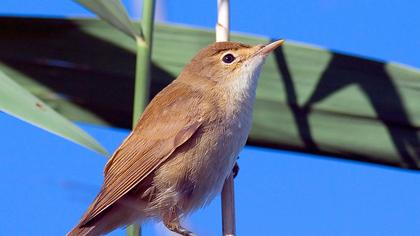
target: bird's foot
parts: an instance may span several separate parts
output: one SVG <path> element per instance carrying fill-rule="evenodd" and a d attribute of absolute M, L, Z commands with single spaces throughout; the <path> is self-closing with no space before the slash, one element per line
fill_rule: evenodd
<path fill-rule="evenodd" d="M 170 211 L 170 213 L 164 217 L 163 222 L 166 227 L 171 231 L 179 234 L 185 236 L 196 236 L 195 234 L 190 231 L 186 229 L 180 225 L 178 211 L 174 208 L 173 207 Z"/>
<path fill-rule="evenodd" d="M 196 236 L 195 234 L 179 225 L 169 225 L 165 224 L 166 227 L 171 231 L 179 234 L 185 236 Z"/>
<path fill-rule="evenodd" d="M 196 236 L 195 234 L 188 230 L 182 227 L 179 223 L 180 222 L 164 222 L 164 225 L 171 231 L 179 234 L 185 236 Z"/>
<path fill-rule="evenodd" d="M 233 176 L 235 178 L 236 178 L 239 172 L 239 168 L 240 170 L 238 163 L 236 162 L 232 170 Z"/>

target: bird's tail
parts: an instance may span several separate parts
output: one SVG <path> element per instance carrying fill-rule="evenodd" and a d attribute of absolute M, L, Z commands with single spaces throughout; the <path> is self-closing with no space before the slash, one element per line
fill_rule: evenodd
<path fill-rule="evenodd" d="M 67 235 L 68 236 L 88 236 L 101 235 L 101 233 L 96 230 L 95 231 L 95 226 L 81 227 L 78 225 L 70 231 Z"/>
<path fill-rule="evenodd" d="M 83 222 L 80 223 L 69 232 L 66 236 L 94 236 L 103 235 L 117 228 L 136 222 L 140 222 L 144 221 L 146 217 L 144 214 L 144 208 L 146 204 L 137 204 L 134 209 L 132 205 L 128 206 L 125 204 L 117 204 L 113 206 L 109 209 L 96 217 L 86 224 L 82 224 Z"/>

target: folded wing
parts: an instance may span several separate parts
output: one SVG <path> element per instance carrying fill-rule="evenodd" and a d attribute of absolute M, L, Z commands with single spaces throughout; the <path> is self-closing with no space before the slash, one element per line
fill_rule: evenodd
<path fill-rule="evenodd" d="M 174 82 L 157 95 L 146 109 L 135 129 L 126 139 L 116 151 L 106 165 L 104 170 L 105 178 L 101 191 L 82 219 L 80 225 L 86 225 L 101 213 L 139 184 L 163 163 L 170 158 L 175 149 L 180 146 L 191 138 L 204 122 L 204 117 L 203 117 L 205 105 L 198 91 L 195 91 L 187 85 L 178 82 Z"/>

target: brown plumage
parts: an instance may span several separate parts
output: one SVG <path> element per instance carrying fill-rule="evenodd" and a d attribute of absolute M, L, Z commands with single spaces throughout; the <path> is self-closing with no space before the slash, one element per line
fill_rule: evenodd
<path fill-rule="evenodd" d="M 135 128 L 115 152 L 106 165 L 104 171 L 105 179 L 100 192 L 79 223 L 68 235 L 100 235 L 136 221 L 151 218 L 162 220 L 169 229 L 184 235 L 193 234 L 179 225 L 179 218 L 208 203 L 220 191 L 224 181 L 232 169 L 237 155 L 244 145 L 251 126 L 253 102 L 255 98 L 255 90 L 259 71 L 267 54 L 282 43 L 278 41 L 267 46 L 250 46 L 232 42 L 215 43 L 200 51 L 185 68 L 180 76 L 158 94 L 147 107 Z M 233 61 L 225 59 L 227 54 L 233 55 Z"/>

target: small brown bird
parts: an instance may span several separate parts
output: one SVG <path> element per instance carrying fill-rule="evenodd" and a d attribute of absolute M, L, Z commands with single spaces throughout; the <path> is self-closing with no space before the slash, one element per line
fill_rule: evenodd
<path fill-rule="evenodd" d="M 178 77 L 155 97 L 146 108 L 137 125 L 116 151 L 106 165 L 104 171 L 104 183 L 98 195 L 78 224 L 68 235 L 101 235 L 128 224 L 150 218 L 161 220 L 168 229 L 182 235 L 194 235 L 180 225 L 180 218 L 210 202 L 221 190 L 224 182 L 232 170 L 239 152 L 244 146 L 250 130 L 252 121 L 252 112 L 258 79 L 264 60 L 269 53 L 282 44 L 283 39 L 266 45 L 251 46 L 234 42 L 222 42 L 214 43 L 201 50 L 184 69 Z"/>

